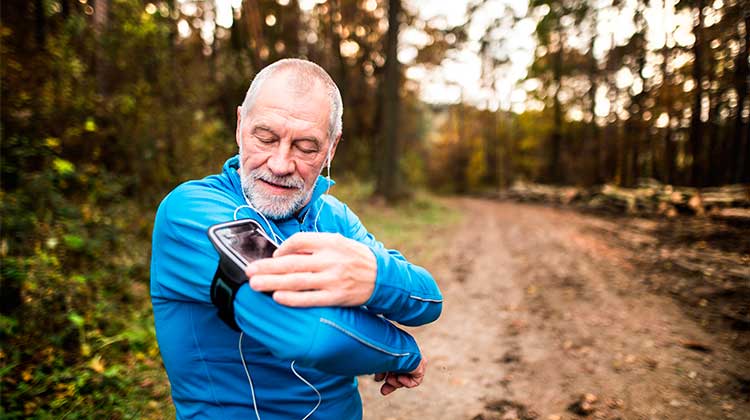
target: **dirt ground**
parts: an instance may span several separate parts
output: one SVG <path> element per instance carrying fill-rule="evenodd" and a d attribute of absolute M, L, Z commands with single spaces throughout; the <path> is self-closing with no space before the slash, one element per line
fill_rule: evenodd
<path fill-rule="evenodd" d="M 463 225 L 456 230 L 436 232 L 430 241 L 443 244 L 444 250 L 428 265 L 443 289 L 445 301 L 442 317 L 432 325 L 411 330 L 429 361 L 428 375 L 421 387 L 382 397 L 371 377 L 359 378 L 366 419 L 465 419 L 469 420 L 512 419 L 750 419 L 750 322 L 748 317 L 750 265 L 749 227 L 701 226 L 666 221 L 584 214 L 572 210 L 475 199 L 458 199 L 450 203 L 465 213 Z"/>

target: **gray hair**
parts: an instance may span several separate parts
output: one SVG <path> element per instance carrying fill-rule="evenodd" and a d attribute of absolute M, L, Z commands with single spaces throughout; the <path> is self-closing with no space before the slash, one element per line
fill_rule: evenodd
<path fill-rule="evenodd" d="M 330 99 L 330 111 L 328 131 L 329 140 L 333 142 L 342 132 L 343 103 L 340 91 L 330 76 L 322 67 L 308 60 L 290 58 L 277 61 L 262 69 L 254 78 L 247 92 L 241 107 L 242 116 L 246 116 L 254 105 L 262 85 L 271 76 L 282 70 L 290 70 L 297 80 L 294 83 L 302 89 L 307 90 L 315 80 L 323 83 Z"/>

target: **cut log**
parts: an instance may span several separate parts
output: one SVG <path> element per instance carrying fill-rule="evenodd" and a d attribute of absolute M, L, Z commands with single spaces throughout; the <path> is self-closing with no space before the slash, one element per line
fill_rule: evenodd
<path fill-rule="evenodd" d="M 590 188 L 562 187 L 524 182 L 517 182 L 510 188 L 501 194 L 501 197 L 524 202 L 537 202 L 580 206 L 619 213 L 625 212 L 633 214 L 655 214 L 673 217 L 680 213 L 702 216 L 707 215 L 715 218 L 750 222 L 750 185 L 730 185 L 719 187 L 699 189 L 662 184 L 652 179 L 644 179 L 639 182 L 636 188 L 625 188 L 610 184 Z"/>

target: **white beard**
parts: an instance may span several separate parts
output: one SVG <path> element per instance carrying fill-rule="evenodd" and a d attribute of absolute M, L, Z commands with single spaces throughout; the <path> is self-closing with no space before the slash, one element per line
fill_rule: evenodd
<path fill-rule="evenodd" d="M 284 177 L 279 177 L 262 168 L 258 168 L 251 171 L 246 175 L 240 166 L 241 185 L 244 195 L 255 210 L 272 219 L 283 219 L 291 216 L 302 208 L 306 204 L 310 197 L 312 192 L 312 188 L 305 188 L 304 180 L 299 177 L 292 175 Z M 290 196 L 285 196 L 269 194 L 258 184 L 265 181 L 275 184 L 294 188 L 297 190 Z"/>

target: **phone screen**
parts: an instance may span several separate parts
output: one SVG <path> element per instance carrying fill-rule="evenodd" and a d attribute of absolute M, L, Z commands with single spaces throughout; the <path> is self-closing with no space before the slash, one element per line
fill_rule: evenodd
<path fill-rule="evenodd" d="M 251 262 L 259 259 L 271 257 L 277 247 L 260 232 L 255 224 L 249 223 L 219 229 L 215 232 L 218 239 L 239 259 L 243 266 L 247 266 Z"/>

